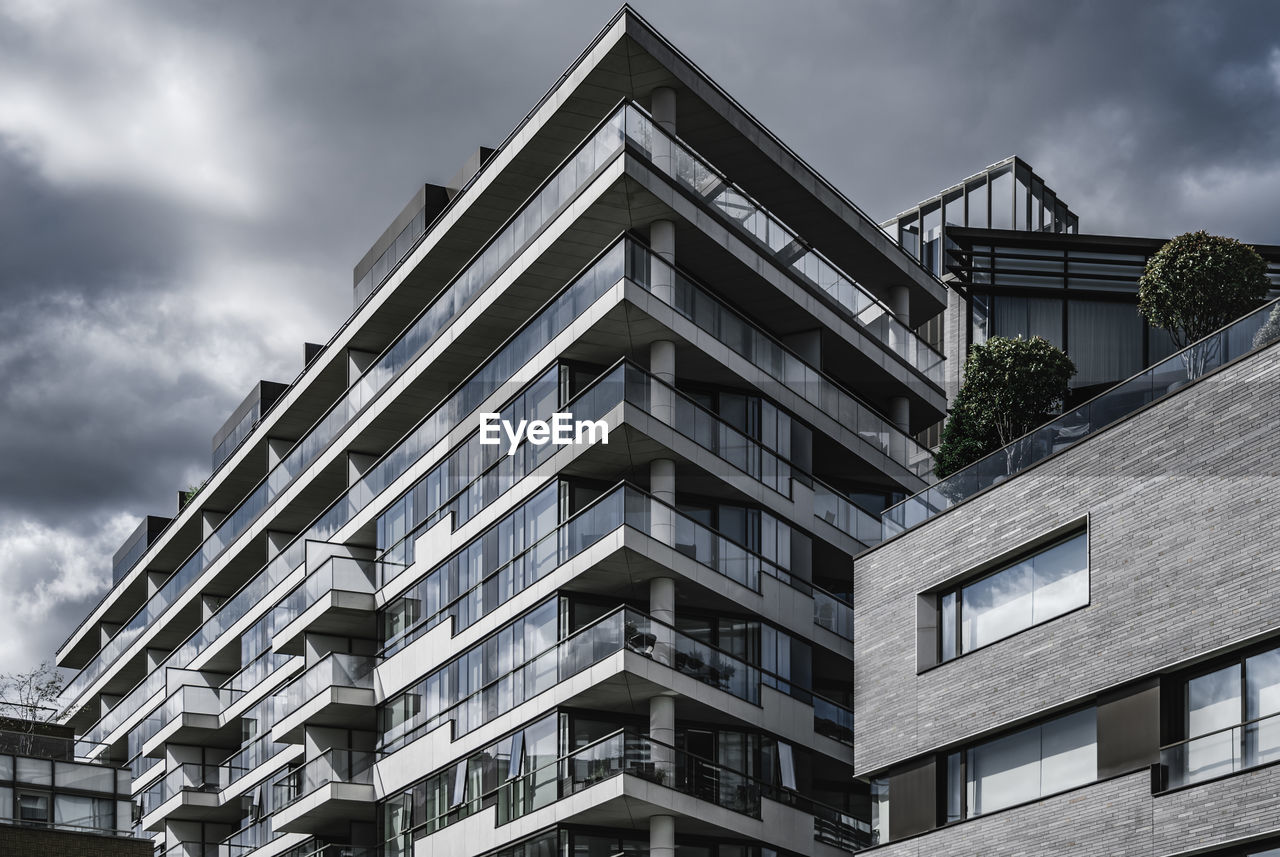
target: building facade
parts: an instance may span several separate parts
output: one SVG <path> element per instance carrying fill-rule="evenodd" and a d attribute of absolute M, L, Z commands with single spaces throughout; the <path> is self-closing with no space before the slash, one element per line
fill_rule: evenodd
<path fill-rule="evenodd" d="M 115 586 L 58 651 L 59 664 L 78 671 L 68 690 L 85 755 L 132 766 L 139 831 L 164 855 L 552 855 L 838 855 L 870 845 L 870 787 L 854 777 L 851 557 L 880 539 L 879 510 L 927 487 L 931 455 L 912 438 L 944 415 L 943 357 L 913 330 L 946 307 L 944 286 L 631 10 L 624 7 L 499 148 L 480 151 L 451 182 L 423 186 L 354 270 L 355 313 L 323 348 L 307 346 L 305 370 L 285 388 L 261 381 L 213 438 L 215 472 L 169 519 L 148 519 L 116 556 Z"/>
<path fill-rule="evenodd" d="M 60 648 L 81 757 L 131 767 L 135 829 L 167 857 L 579 857 L 829 857 L 864 850 L 919 854 L 1260 854 L 1280 831 L 1276 728 L 1280 686 L 1274 443 L 1280 355 L 1266 333 L 1268 306 L 1187 357 L 1144 349 L 1139 374 L 972 467 L 933 485 L 931 452 L 915 439 L 943 418 L 955 368 L 940 348 L 966 347 L 982 295 L 998 333 L 1016 295 L 976 276 L 995 241 L 1078 242 L 1076 217 L 1021 160 L 1003 162 L 900 217 L 896 233 L 871 221 L 629 8 L 622 9 L 498 148 L 481 148 L 451 180 L 421 186 L 353 270 L 354 313 L 326 345 L 306 345 L 303 371 L 289 385 L 260 380 L 213 437 L 213 474 L 168 517 L 148 517 L 114 557 L 114 587 Z M 1075 262 L 1096 249 L 1062 246 L 1060 308 L 1070 316 Z M 1062 325 L 1066 343 L 1096 323 L 1095 319 Z"/>
<path fill-rule="evenodd" d="M 1280 541 L 1275 530 L 1280 378 L 1280 314 L 1274 301 L 1186 352 L 1173 356 L 1092 401 L 1084 425 L 1071 413 L 886 513 L 887 540 L 855 560 L 855 768 L 872 785 L 874 837 L 884 854 L 1037 854 L 1258 855 L 1280 853 L 1280 646 Z"/>

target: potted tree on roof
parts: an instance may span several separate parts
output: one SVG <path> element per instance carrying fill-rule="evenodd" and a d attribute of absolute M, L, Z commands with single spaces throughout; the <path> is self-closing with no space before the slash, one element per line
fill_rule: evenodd
<path fill-rule="evenodd" d="M 1041 337 L 1021 338 L 991 337 L 986 343 L 973 345 L 964 365 L 964 380 L 950 408 L 935 458 L 935 474 L 941 479 L 1002 448 L 1006 456 L 1004 471 L 1007 476 L 1018 468 L 1015 459 L 1020 449 L 1013 442 L 1058 412 L 1068 392 L 1069 380 L 1077 373 L 1074 364 L 1066 354 Z M 956 502 L 963 497 L 949 495 L 945 481 L 941 487 L 948 500 Z"/>
<path fill-rule="evenodd" d="M 1253 248 L 1234 239 L 1199 231 L 1180 235 L 1170 240 L 1149 259 L 1139 282 L 1139 310 L 1150 324 L 1168 331 L 1175 346 L 1181 350 L 1188 381 L 1203 375 L 1219 352 L 1220 344 L 1216 338 L 1202 341 L 1216 331 L 1257 307 L 1265 296 L 1268 286 L 1265 261 Z"/>

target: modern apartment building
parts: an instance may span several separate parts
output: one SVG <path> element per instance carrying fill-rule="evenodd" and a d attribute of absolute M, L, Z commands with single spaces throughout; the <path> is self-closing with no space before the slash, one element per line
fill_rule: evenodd
<path fill-rule="evenodd" d="M 944 415 L 943 357 L 913 331 L 946 307 L 944 285 L 637 15 L 624 7 L 497 149 L 480 151 L 452 182 L 423 186 L 354 270 L 355 312 L 286 388 L 261 381 L 214 437 L 214 473 L 169 519 L 149 517 L 116 556 L 115 586 L 59 649 L 58 663 L 78 671 L 68 690 L 85 755 L 132 765 L 139 829 L 167 857 L 290 855 L 839 855 L 871 844 L 869 785 L 854 778 L 852 557 L 881 538 L 880 509 L 927 487 L 931 454 L 912 438 Z M 569 442 L 545 442 L 558 425 Z"/>

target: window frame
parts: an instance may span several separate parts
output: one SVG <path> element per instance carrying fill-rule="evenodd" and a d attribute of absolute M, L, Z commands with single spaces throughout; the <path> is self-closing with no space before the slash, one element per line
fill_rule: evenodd
<path fill-rule="evenodd" d="M 1090 519 L 1086 516 L 1054 530 L 977 567 L 933 593 L 935 641 L 932 666 L 936 667 L 962 658 L 1034 628 L 1042 626 L 1090 606 L 1092 602 L 1092 549 Z M 964 590 L 1007 571 L 1020 564 L 1079 537 L 1084 537 L 1086 593 L 1084 602 L 1055 615 L 1032 622 L 1008 634 L 966 649 L 964 643 Z M 952 633 L 944 635 L 944 628 Z"/>

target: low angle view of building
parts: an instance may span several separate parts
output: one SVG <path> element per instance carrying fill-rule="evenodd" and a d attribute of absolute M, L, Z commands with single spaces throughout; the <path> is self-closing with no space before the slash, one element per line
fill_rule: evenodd
<path fill-rule="evenodd" d="M 352 271 L 352 313 L 325 344 L 300 344 L 296 379 L 243 378 L 248 395 L 211 434 L 212 475 L 142 521 L 112 557 L 111 587 L 55 653 L 68 675 L 56 762 L 0 755 L 0 813 L 11 794 L 14 821 L 99 828 L 132 850 L 15 850 L 11 853 L 255 857 L 827 857 L 865 851 L 890 855 L 1280 855 L 1280 503 L 1279 292 L 1185 352 L 1137 312 L 1138 275 L 1168 237 L 1096 236 L 1024 160 L 1009 157 L 883 224 L 873 220 L 628 5 L 622 7 L 501 143 L 457 164 L 424 165 L 443 184 L 420 184 Z M 1021 334 L 1063 347 L 1078 369 L 1061 413 L 1031 433 L 939 480 L 933 455 L 971 345 Z M 1280 246 L 1256 246 L 1280 289 Z"/>

